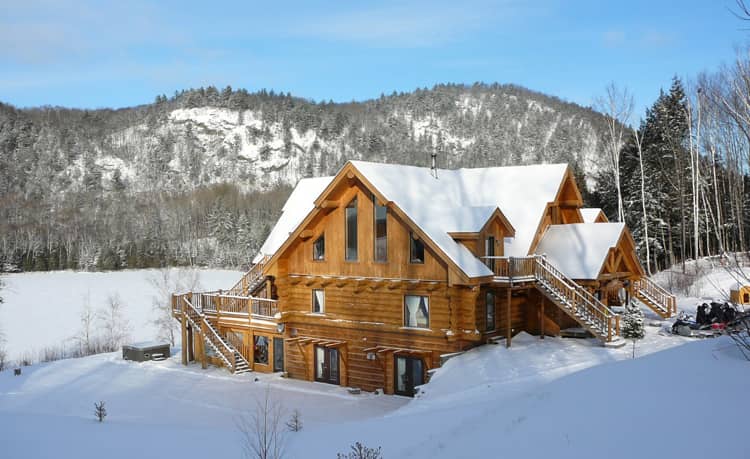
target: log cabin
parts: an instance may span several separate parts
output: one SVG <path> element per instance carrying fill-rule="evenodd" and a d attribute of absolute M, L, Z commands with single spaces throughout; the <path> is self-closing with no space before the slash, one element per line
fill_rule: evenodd
<path fill-rule="evenodd" d="M 574 327 L 607 345 L 620 344 L 619 317 L 612 307 L 637 300 L 665 318 L 676 313 L 675 298 L 647 278 L 635 252 L 633 237 L 623 223 L 610 223 L 599 209 L 585 209 L 572 169 L 564 164 L 446 170 L 350 160 L 335 176 L 300 180 L 248 272 L 227 291 L 179 293 L 172 296 L 174 316 L 181 322 L 183 364 L 192 360 L 225 366 L 234 372 L 280 372 L 289 377 L 410 396 L 446 358 L 486 342 L 512 344 L 512 336 L 522 331 L 545 337 Z"/>

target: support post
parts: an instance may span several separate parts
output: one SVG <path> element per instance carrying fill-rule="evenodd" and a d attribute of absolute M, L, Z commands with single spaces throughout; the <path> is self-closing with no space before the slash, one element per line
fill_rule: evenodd
<path fill-rule="evenodd" d="M 511 315 L 511 288 L 508 288 L 506 298 L 507 303 L 506 310 L 506 347 L 509 348 L 511 347 L 512 324 Z"/>
<path fill-rule="evenodd" d="M 205 328 L 205 324 L 201 322 L 201 336 L 199 342 L 199 355 L 202 369 L 207 369 L 207 359 L 205 349 L 205 339 L 206 333 Z"/>
<path fill-rule="evenodd" d="M 185 308 L 184 301 L 180 304 L 181 312 L 181 347 L 182 361 L 183 365 L 188 365 L 187 342 L 187 321 Z"/>
<path fill-rule="evenodd" d="M 540 295 L 541 299 L 540 310 L 540 328 L 541 332 L 540 335 L 541 339 L 544 339 L 545 335 L 545 306 L 544 295 Z"/>
<path fill-rule="evenodd" d="M 192 326 L 188 326 L 187 332 L 188 342 L 188 353 L 187 358 L 188 362 L 193 361 L 195 360 L 194 351 L 194 335 L 196 331 L 194 330 Z"/>

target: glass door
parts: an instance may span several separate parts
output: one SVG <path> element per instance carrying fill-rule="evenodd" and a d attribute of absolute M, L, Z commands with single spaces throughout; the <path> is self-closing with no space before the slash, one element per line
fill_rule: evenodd
<path fill-rule="evenodd" d="M 284 342 L 283 338 L 273 337 L 273 347 L 274 357 L 273 359 L 274 363 L 274 367 L 273 372 L 279 372 L 284 371 Z"/>
<path fill-rule="evenodd" d="M 316 381 L 334 384 L 339 384 L 339 354 L 337 349 L 333 348 L 327 348 L 319 346 L 315 346 L 315 377 Z"/>
<path fill-rule="evenodd" d="M 422 359 L 399 356 L 395 356 L 395 393 L 401 395 L 410 396 L 414 396 L 416 387 L 424 384 L 424 368 Z"/>

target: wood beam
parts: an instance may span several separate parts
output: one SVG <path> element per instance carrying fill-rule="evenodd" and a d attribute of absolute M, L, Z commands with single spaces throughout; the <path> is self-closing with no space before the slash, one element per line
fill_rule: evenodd
<path fill-rule="evenodd" d="M 314 234 L 312 230 L 308 229 L 304 230 L 299 234 L 299 236 L 300 238 L 304 240 L 310 239 Z"/>
<path fill-rule="evenodd" d="M 506 300 L 507 298 L 506 323 L 506 347 L 509 348 L 511 347 L 512 324 L 511 315 L 511 290 L 507 288 L 507 293 Z"/>
<path fill-rule="evenodd" d="M 341 205 L 341 201 L 339 200 L 323 200 L 318 208 L 322 209 L 328 213 L 337 208 Z"/>

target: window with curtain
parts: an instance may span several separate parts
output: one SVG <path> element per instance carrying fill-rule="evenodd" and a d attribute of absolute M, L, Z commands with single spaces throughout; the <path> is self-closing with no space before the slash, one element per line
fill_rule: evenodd
<path fill-rule="evenodd" d="M 312 312 L 317 313 L 325 313 L 325 299 L 324 290 L 320 289 L 313 289 L 312 292 Z"/>
<path fill-rule="evenodd" d="M 417 295 L 405 295 L 404 300 L 404 327 L 425 328 L 429 328 L 429 297 Z"/>

